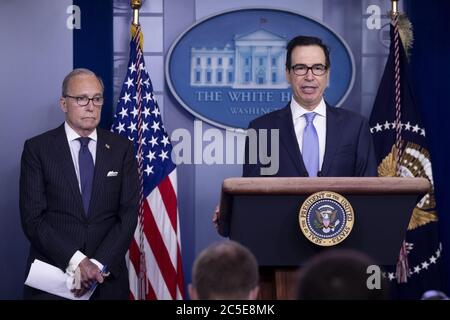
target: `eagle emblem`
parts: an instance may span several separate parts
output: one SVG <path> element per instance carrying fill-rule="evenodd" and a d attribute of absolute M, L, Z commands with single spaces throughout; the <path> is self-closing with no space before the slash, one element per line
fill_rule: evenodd
<path fill-rule="evenodd" d="M 402 177 L 422 177 L 426 178 L 430 181 L 432 188 L 431 192 L 427 193 L 417 204 L 413 211 L 409 225 L 407 230 L 412 230 L 427 224 L 438 220 L 436 209 L 436 205 L 434 193 L 434 186 L 431 168 L 430 156 L 428 150 L 414 143 L 408 142 L 401 155 L 400 164 Z M 383 159 L 378 168 L 378 175 L 382 177 L 393 177 L 397 176 L 396 169 L 396 159 L 398 151 L 394 144 L 389 154 Z"/>
<path fill-rule="evenodd" d="M 331 206 L 327 205 L 323 205 L 316 210 L 316 227 L 320 229 L 325 233 L 329 233 L 331 231 L 335 232 L 334 231 L 336 226 L 338 226 L 340 222 L 339 219 L 336 219 L 337 210 L 336 210 Z"/>
<path fill-rule="evenodd" d="M 300 228 L 304 236 L 310 241 L 319 246 L 333 246 L 338 244 L 346 239 L 352 230 L 355 218 L 352 206 L 348 200 L 340 194 L 330 191 L 319 191 L 309 196 L 303 203 L 299 211 L 299 222 Z"/>

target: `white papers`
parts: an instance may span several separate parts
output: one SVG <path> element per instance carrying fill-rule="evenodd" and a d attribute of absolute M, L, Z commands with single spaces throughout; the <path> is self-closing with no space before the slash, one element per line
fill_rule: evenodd
<path fill-rule="evenodd" d="M 89 300 L 94 290 L 91 290 L 78 299 L 70 290 L 67 284 L 72 282 L 73 278 L 60 270 L 60 269 L 42 261 L 35 259 L 31 266 L 28 276 L 25 282 L 26 285 L 62 297 L 73 300 Z"/>

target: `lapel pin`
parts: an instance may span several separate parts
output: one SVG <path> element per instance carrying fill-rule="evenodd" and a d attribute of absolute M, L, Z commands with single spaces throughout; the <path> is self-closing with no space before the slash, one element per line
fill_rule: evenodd
<path fill-rule="evenodd" d="M 105 144 L 105 146 L 107 149 L 111 149 L 110 148 L 109 144 Z"/>

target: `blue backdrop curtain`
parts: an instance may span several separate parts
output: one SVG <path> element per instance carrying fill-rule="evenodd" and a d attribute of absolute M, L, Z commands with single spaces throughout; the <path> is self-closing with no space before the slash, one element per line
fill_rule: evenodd
<path fill-rule="evenodd" d="M 404 0 L 405 10 L 413 25 L 414 39 L 413 47 L 411 51 L 411 67 L 416 96 L 426 130 L 433 168 L 433 174 L 435 186 L 435 193 L 439 218 L 440 237 L 443 244 L 443 259 L 447 294 L 450 294 L 450 184 L 450 161 L 449 157 L 450 139 L 450 100 L 447 96 L 450 92 L 450 23 L 448 17 L 450 10 L 450 1 L 446 0 L 420 1 L 414 0 Z"/>
<path fill-rule="evenodd" d="M 105 89 L 104 93 L 105 103 L 102 109 L 100 127 L 109 130 L 112 124 L 113 112 L 116 103 L 113 99 L 113 0 L 91 1 L 93 0 L 74 0 L 73 4 L 79 6 L 81 11 L 81 29 L 74 29 L 73 36 L 73 68 L 87 68 L 93 71 L 103 79 Z"/>

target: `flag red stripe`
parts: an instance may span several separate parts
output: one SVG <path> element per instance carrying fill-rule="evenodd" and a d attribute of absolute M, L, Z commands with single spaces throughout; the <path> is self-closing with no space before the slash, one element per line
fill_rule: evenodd
<path fill-rule="evenodd" d="M 182 263 L 181 250 L 179 245 L 177 245 L 177 284 L 181 294 L 182 299 L 183 298 L 185 297 L 184 290 L 184 281 Z"/>
<path fill-rule="evenodd" d="M 129 258 L 136 272 L 136 275 L 138 275 L 140 271 L 140 255 L 139 248 L 133 236 L 129 249 Z"/>
<path fill-rule="evenodd" d="M 137 279 L 140 270 L 139 257 L 140 256 L 139 249 L 134 237 L 133 238 L 129 247 L 129 259 L 132 265 L 133 265 L 134 271 L 130 270 L 128 271 L 130 272 L 134 272 L 135 270 L 136 276 Z M 130 294 L 129 299 L 132 300 L 136 300 L 136 297 L 134 296 L 132 291 L 130 289 Z"/>
<path fill-rule="evenodd" d="M 129 258 L 133 266 L 136 273 L 136 278 L 138 278 L 140 270 L 140 253 L 139 248 L 135 240 L 135 238 L 133 238 L 130 245 L 129 250 Z M 154 290 L 147 278 L 147 289 L 148 291 L 146 295 L 146 300 L 156 300 L 156 295 Z M 130 300 L 134 300 L 136 299 L 130 289 Z"/>
<path fill-rule="evenodd" d="M 146 300 L 157 300 L 157 298 L 154 290 L 150 282 L 147 277 L 147 285 L 148 291 L 146 296 Z"/>
<path fill-rule="evenodd" d="M 177 274 L 175 268 L 172 264 L 169 254 L 164 242 L 161 234 L 154 219 L 153 213 L 152 212 L 147 201 L 144 201 L 144 232 L 152 250 L 156 261 L 158 265 L 167 287 L 172 297 L 172 299 L 176 299 L 176 276 Z"/>
<path fill-rule="evenodd" d="M 169 178 L 167 175 L 161 182 L 158 187 L 164 204 L 170 220 L 172 227 L 177 234 L 177 199 L 175 191 Z"/>

